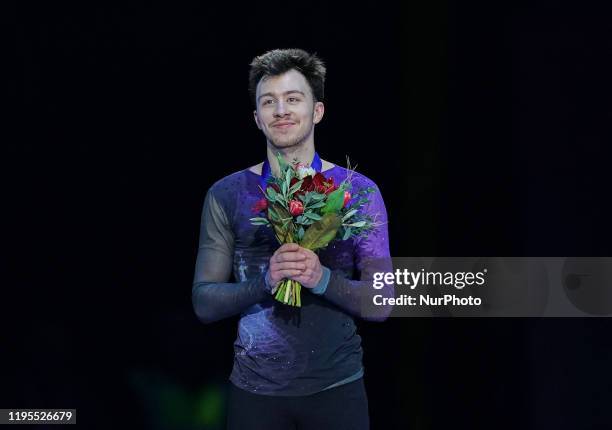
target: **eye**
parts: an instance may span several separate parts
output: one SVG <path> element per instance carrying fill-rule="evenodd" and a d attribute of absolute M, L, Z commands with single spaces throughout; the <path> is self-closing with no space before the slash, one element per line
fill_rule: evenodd
<path fill-rule="evenodd" d="M 299 100 L 299 99 L 295 97 L 292 97 L 288 98 L 288 101 L 291 102 L 298 102 Z"/>
<path fill-rule="evenodd" d="M 273 101 L 272 99 L 268 99 L 266 100 L 261 104 L 266 105 L 272 103 Z"/>

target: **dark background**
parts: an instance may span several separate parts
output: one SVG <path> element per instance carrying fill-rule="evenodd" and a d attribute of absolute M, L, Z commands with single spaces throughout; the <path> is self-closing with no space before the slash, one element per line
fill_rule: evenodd
<path fill-rule="evenodd" d="M 385 2 L 330 4 L 324 2 L 278 3 L 184 2 L 153 6 L 144 2 L 86 4 L 26 3 L 8 7 L 14 50 L 6 62 L 9 109 L 2 146 L 4 267 L 2 285 L 1 408 L 76 408 L 82 428 L 115 428 L 121 420 L 134 429 L 223 429 L 226 384 L 231 368 L 237 317 L 205 326 L 193 314 L 190 295 L 203 199 L 208 187 L 220 177 L 263 161 L 264 139 L 253 123 L 247 88 L 248 65 L 253 57 L 275 47 L 298 47 L 319 53 L 328 66 L 325 119 L 316 129 L 316 147 L 322 157 L 343 166 L 346 155 L 380 186 L 388 208 L 392 256 L 611 256 L 609 155 L 612 138 L 612 48 L 609 11 L 599 3 L 538 1 L 524 2 L 449 1 L 408 4 Z M 372 429 L 522 428 L 610 429 L 612 337 L 609 319 L 392 319 L 381 324 L 361 322 Z"/>

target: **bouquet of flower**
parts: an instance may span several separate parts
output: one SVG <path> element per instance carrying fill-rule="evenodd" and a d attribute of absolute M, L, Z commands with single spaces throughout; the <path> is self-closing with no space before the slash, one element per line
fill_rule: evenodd
<path fill-rule="evenodd" d="M 313 169 L 295 161 L 288 164 L 278 153 L 277 157 L 280 168 L 280 177 L 269 177 L 266 189 L 261 191 L 265 196 L 255 204 L 252 211 L 266 215 L 249 219 L 252 224 L 272 227 L 279 244 L 296 243 L 303 247 L 315 252 L 326 247 L 334 239 L 343 240 L 366 234 L 378 225 L 370 215 L 363 214 L 358 210 L 368 201 L 367 194 L 376 191 L 370 187 L 351 195 L 351 179 L 353 170 L 349 169 L 349 176 L 339 184 L 335 184 L 333 177 L 327 178 Z M 284 279 L 272 291 L 278 301 L 293 306 L 301 306 L 300 292 L 302 287 L 296 280 Z"/>

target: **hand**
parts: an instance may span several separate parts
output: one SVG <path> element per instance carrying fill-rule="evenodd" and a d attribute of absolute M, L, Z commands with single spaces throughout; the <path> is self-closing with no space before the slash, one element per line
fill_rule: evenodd
<path fill-rule="evenodd" d="M 305 262 L 306 258 L 304 254 L 299 251 L 300 249 L 299 245 L 292 243 L 282 245 L 273 255 L 270 259 L 269 270 L 269 278 L 270 284 L 274 287 L 278 285 L 281 280 L 302 274 L 306 267 Z"/>
<path fill-rule="evenodd" d="M 282 279 L 287 278 L 295 280 L 305 287 L 311 289 L 317 286 L 322 277 L 323 271 L 318 256 L 312 251 L 295 244 L 284 244 L 273 255 L 270 260 L 270 280 L 273 286 L 276 286 Z"/>
<path fill-rule="evenodd" d="M 306 268 L 297 275 L 290 276 L 290 278 L 298 282 L 303 286 L 310 289 L 315 288 L 321 280 L 323 273 L 322 267 L 317 254 L 308 249 L 298 246 L 298 252 L 304 255 L 305 259 L 303 261 Z"/>

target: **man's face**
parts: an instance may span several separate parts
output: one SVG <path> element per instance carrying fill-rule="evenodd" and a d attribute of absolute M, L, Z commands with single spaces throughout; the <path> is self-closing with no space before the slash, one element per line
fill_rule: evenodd
<path fill-rule="evenodd" d="M 314 103 L 312 92 L 304 76 L 299 72 L 293 69 L 281 75 L 262 78 L 257 87 L 256 96 L 257 107 L 254 113 L 255 121 L 258 127 L 264 134 L 269 142 L 276 148 L 287 148 L 300 145 L 312 137 L 314 126 L 323 118 L 324 106 L 321 102 Z"/>

